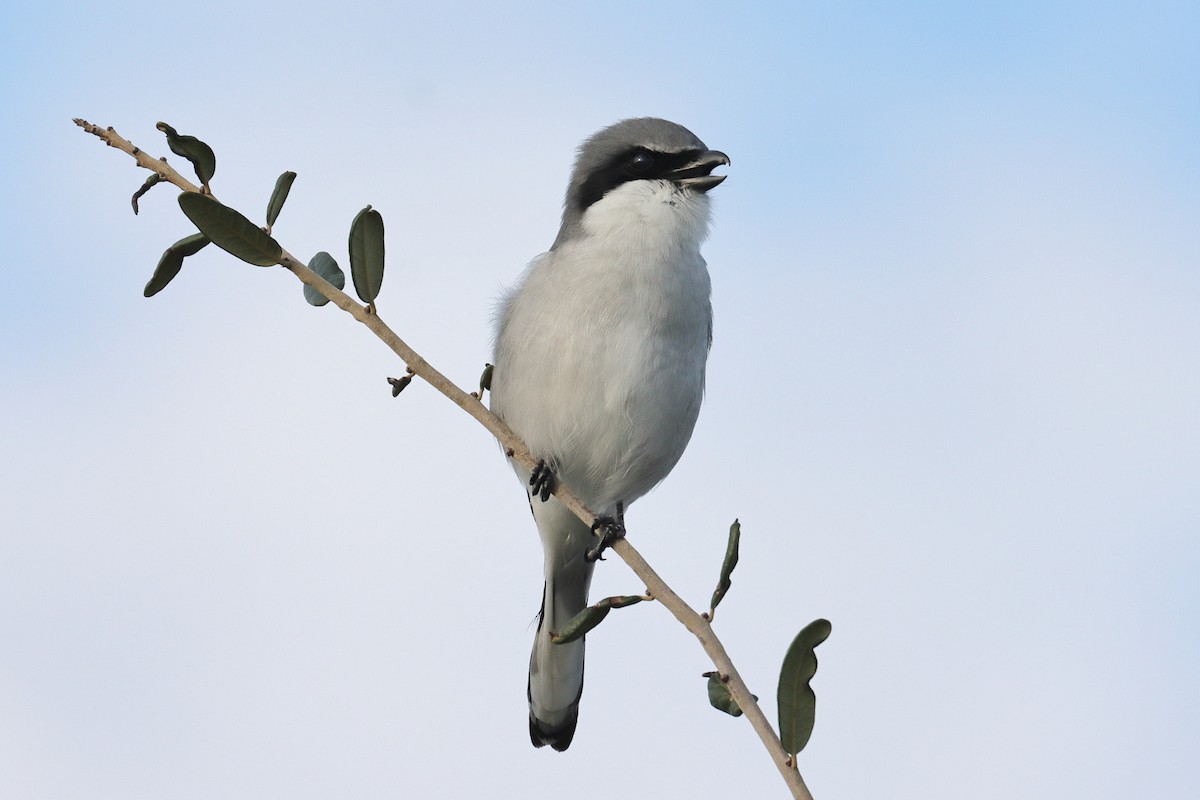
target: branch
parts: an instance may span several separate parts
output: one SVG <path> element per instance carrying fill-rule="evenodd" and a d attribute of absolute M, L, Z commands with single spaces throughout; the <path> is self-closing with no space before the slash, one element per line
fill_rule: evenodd
<path fill-rule="evenodd" d="M 168 181 L 186 191 L 201 192 L 200 187 L 193 184 L 181 175 L 168 164 L 165 157 L 155 159 L 119 135 L 111 126 L 103 129 L 80 118 L 76 118 L 72 121 L 89 133 L 95 135 L 111 147 L 119 149 L 133 157 L 139 166 L 156 173 L 163 179 Z"/>
<path fill-rule="evenodd" d="M 613 542 L 611 547 L 646 585 L 648 594 L 660 602 L 695 636 L 726 682 L 730 693 L 763 742 L 794 797 L 800 800 L 813 800 L 795 764 L 739 674 L 708 620 L 682 600 L 650 566 L 626 537 Z M 474 418 L 498 440 L 508 456 L 530 472 L 537 466 L 538 460 L 519 437 L 483 404 L 479 396 L 462 390 L 412 349 L 368 306 L 362 305 L 318 275 L 303 262 L 284 250 L 280 263 L 302 281 L 363 324 L 404 361 L 412 373 L 420 377 Z M 165 158 L 154 159 L 115 132 L 113 128 L 101 128 L 81 119 L 74 119 L 75 123 L 107 144 L 134 157 L 138 165 L 153 172 L 185 191 L 200 192 L 200 188 L 186 179 L 168 165 Z M 568 487 L 559 481 L 553 492 L 557 499 L 582 521 L 590 525 L 598 516 Z"/>

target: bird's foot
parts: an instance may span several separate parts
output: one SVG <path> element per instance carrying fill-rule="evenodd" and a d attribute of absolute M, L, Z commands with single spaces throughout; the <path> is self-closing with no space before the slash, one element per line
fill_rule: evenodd
<path fill-rule="evenodd" d="M 550 497 L 557 483 L 556 477 L 550 466 L 542 458 L 533 471 L 529 480 L 529 490 L 531 499 L 538 496 L 544 503 Z"/>
<path fill-rule="evenodd" d="M 626 531 L 623 520 L 623 508 L 618 505 L 618 513 L 616 517 L 605 515 L 597 517 L 591 527 L 592 532 L 600 538 L 597 545 L 586 552 L 585 559 L 589 562 L 594 562 L 598 560 L 604 560 L 602 556 L 603 552 L 616 541 L 625 537 Z"/>

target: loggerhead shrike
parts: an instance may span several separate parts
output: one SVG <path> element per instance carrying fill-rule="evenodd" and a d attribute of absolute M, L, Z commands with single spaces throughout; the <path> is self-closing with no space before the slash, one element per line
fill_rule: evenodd
<path fill-rule="evenodd" d="M 625 119 L 592 135 L 579 149 L 567 190 L 561 228 L 549 252 L 535 258 L 499 305 L 490 408 L 520 436 L 544 465 L 534 472 L 514 467 L 525 484 L 544 548 L 545 585 L 529 672 L 530 735 L 534 745 L 566 750 L 575 732 L 584 674 L 584 640 L 556 646 L 549 637 L 586 606 L 597 542 L 592 530 L 549 495 L 553 479 L 566 483 L 615 535 L 622 535 L 624 509 L 663 480 L 680 458 L 690 438 L 701 405 L 712 326 L 709 276 L 699 248 L 709 228 L 710 200 L 706 193 L 725 179 L 710 172 L 731 162 L 680 125 L 658 118 Z"/>

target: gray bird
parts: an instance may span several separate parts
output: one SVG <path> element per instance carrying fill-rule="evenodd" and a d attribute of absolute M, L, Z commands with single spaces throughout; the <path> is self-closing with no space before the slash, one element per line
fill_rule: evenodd
<path fill-rule="evenodd" d="M 711 171 L 731 162 L 680 125 L 658 118 L 625 119 L 592 135 L 579 149 L 567 190 L 561 227 L 550 251 L 535 258 L 499 305 L 490 406 L 528 445 L 545 466 L 534 474 L 514 466 L 526 486 L 544 549 L 545 585 L 529 673 L 530 734 L 533 744 L 561 751 L 570 746 L 576 727 L 584 673 L 584 640 L 556 646 L 549 637 L 587 605 L 597 536 L 548 493 L 555 479 L 564 482 L 600 517 L 609 533 L 622 534 L 624 510 L 665 478 L 683 454 L 700 411 L 712 326 L 710 277 L 699 249 L 709 230 L 710 191 L 725 179 Z"/>

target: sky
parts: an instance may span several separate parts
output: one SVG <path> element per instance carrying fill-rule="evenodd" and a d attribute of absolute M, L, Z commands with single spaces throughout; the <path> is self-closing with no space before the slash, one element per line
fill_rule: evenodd
<path fill-rule="evenodd" d="M 629 510 L 629 538 L 685 600 L 706 605 L 733 519 L 742 520 L 741 559 L 715 628 L 772 721 L 778 668 L 792 636 L 816 617 L 834 626 L 818 653 L 816 729 L 798 764 L 815 798 L 1196 798 L 1200 716 L 1200 7 L 1187 2 L 480 4 L 338 3 L 60 4 L 0 10 L 2 275 L 8 292 L 0 330 L 0 797 L 30 799 L 340 797 L 784 797 L 787 792 L 749 725 L 708 707 L 700 645 L 653 603 L 619 610 L 591 635 L 578 735 L 564 755 L 529 746 L 524 682 L 542 584 L 540 547 L 520 488 L 487 432 L 419 381 L 394 400 L 384 379 L 404 368 L 368 331 L 332 306 L 311 308 L 288 272 L 249 266 L 208 247 L 156 298 L 141 293 L 163 248 L 191 232 L 167 186 L 128 206 L 145 173 L 70 123 L 80 116 L 166 155 L 159 119 L 215 148 L 217 196 L 257 220 L 281 171 L 299 173 L 274 233 L 297 256 L 328 250 L 344 265 L 349 221 L 367 203 L 383 214 L 389 245 L 379 314 L 416 350 L 462 386 L 473 386 L 489 353 L 495 299 L 554 238 L 573 150 L 589 133 L 626 116 L 672 118 L 731 157 L 706 245 L 716 318 L 705 406 L 686 455 L 664 484 Z M 598 570 L 592 596 L 639 593 L 637 577 L 613 557 Z"/>

